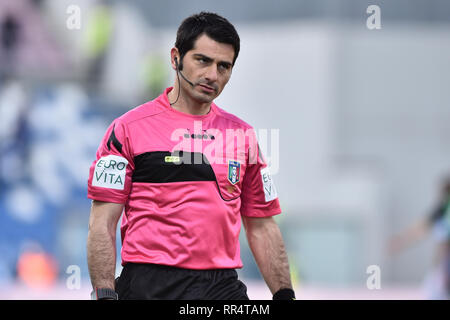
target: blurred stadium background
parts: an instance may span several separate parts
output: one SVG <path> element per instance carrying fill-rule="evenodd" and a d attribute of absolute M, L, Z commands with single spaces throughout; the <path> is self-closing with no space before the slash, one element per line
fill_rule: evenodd
<path fill-rule="evenodd" d="M 132 108 L 155 97 L 174 80 L 169 54 L 179 22 L 189 15 L 203 10 L 217 12 L 234 23 L 241 37 L 241 52 L 229 84 L 217 101 L 218 105 L 251 123 L 257 130 L 264 129 L 278 130 L 279 144 L 274 136 L 264 152 L 278 168 L 274 177 L 284 213 L 277 218 L 285 238 L 298 298 L 313 299 L 423 299 L 439 297 L 439 282 L 434 283 L 432 262 L 435 245 L 432 236 L 396 256 L 389 255 L 386 249 L 391 236 L 429 213 L 437 199 L 437 190 L 443 176 L 450 173 L 450 2 L 434 0 L 363 1 L 349 0 L 209 1 L 203 0 L 127 1 L 61 0 L 0 0 L 0 299 L 88 299 L 91 290 L 86 260 L 86 242 L 90 202 L 85 196 L 88 171 L 101 138 L 112 119 Z M 248 284 L 250 298 L 270 300 L 270 293 L 262 281 L 242 234 L 242 257 L 245 267 L 238 273 Z M 371 30 L 366 26 L 368 5 L 378 5 L 381 10 L 381 29 Z M 367 267 L 377 265 L 381 273 L 381 288 L 369 290 Z"/>

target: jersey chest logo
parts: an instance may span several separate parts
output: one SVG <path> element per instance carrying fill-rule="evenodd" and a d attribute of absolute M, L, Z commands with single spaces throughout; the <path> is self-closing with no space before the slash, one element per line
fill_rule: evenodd
<path fill-rule="evenodd" d="M 228 166 L 228 179 L 230 183 L 234 185 L 240 181 L 240 172 L 241 166 L 240 162 L 236 161 L 229 161 Z"/>

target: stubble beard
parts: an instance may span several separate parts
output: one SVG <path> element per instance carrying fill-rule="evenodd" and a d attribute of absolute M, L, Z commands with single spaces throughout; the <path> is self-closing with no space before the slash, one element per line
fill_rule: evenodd
<path fill-rule="evenodd" d="M 201 104 L 208 103 L 212 103 L 214 99 L 219 95 L 217 94 L 212 94 L 210 95 L 196 91 L 196 87 L 198 86 L 198 82 L 194 82 L 194 87 L 193 87 L 189 85 L 185 89 L 185 91 L 190 98 L 195 101 Z"/>

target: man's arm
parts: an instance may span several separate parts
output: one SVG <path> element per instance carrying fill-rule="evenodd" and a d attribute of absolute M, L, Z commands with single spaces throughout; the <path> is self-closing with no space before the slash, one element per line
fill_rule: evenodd
<path fill-rule="evenodd" d="M 87 257 L 88 265 L 92 286 L 95 288 L 104 288 L 115 289 L 114 279 L 115 281 L 116 251 L 116 231 L 117 223 L 123 210 L 123 204 L 102 202 L 94 200 L 92 203 L 89 225 L 89 230 L 87 242 Z"/>
<path fill-rule="evenodd" d="M 430 219 L 427 217 L 419 220 L 410 226 L 404 231 L 396 235 L 391 238 L 388 244 L 389 245 L 388 250 L 390 254 L 396 254 L 410 246 L 417 241 L 423 238 L 430 230 L 432 226 Z"/>
<path fill-rule="evenodd" d="M 243 222 L 246 232 L 248 243 L 261 273 L 270 290 L 273 294 L 280 290 L 285 288 L 292 289 L 292 285 L 290 275 L 288 259 L 281 233 L 277 224 L 272 217 L 259 217 L 255 218 L 242 216 Z"/>

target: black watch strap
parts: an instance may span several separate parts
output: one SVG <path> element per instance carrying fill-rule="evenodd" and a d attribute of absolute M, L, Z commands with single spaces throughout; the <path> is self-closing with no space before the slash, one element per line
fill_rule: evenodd
<path fill-rule="evenodd" d="M 295 300 L 295 294 L 293 290 L 289 288 L 283 288 L 279 290 L 273 295 L 273 300 Z"/>
<path fill-rule="evenodd" d="M 107 288 L 94 288 L 94 289 L 91 293 L 91 299 L 94 300 L 118 300 L 118 295 L 114 290 Z"/>

